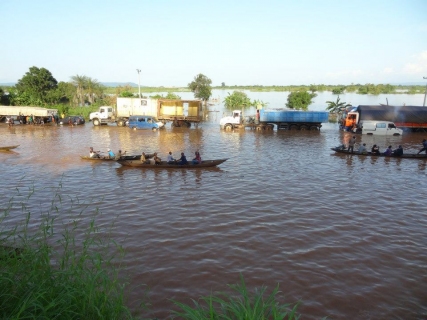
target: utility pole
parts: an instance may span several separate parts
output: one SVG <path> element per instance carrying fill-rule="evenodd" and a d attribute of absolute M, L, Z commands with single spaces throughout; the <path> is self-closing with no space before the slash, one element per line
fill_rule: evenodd
<path fill-rule="evenodd" d="M 141 70 L 140 69 L 136 69 L 138 73 L 138 84 L 139 92 L 138 90 L 139 94 L 139 98 L 141 98 L 140 82 L 140 74 Z"/>
<path fill-rule="evenodd" d="M 426 85 L 426 89 L 425 93 L 423 106 L 425 106 L 426 102 L 427 90 L 427 83 Z M 427 79 L 427 77 L 423 77 L 423 79 Z"/>

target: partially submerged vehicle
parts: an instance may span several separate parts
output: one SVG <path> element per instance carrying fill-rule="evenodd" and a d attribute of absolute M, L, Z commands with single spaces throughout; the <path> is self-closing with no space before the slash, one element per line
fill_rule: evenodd
<path fill-rule="evenodd" d="M 161 122 L 156 118 L 152 116 L 140 115 L 129 116 L 128 126 L 132 129 L 136 130 L 137 129 L 149 129 L 155 131 L 159 129 L 164 128 L 164 123 Z"/>
<path fill-rule="evenodd" d="M 361 134 L 374 135 L 375 135 L 398 136 L 403 134 L 403 130 L 396 127 L 396 126 L 393 122 L 385 121 L 365 120 L 360 122 L 359 127 Z"/>

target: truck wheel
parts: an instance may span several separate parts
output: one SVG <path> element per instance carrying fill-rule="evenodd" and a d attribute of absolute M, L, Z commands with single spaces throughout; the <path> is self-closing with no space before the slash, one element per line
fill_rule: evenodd
<path fill-rule="evenodd" d="M 318 128 L 317 126 L 310 126 L 310 130 L 313 131 L 317 130 L 316 131 L 319 129 Z"/>
<path fill-rule="evenodd" d="M 100 124 L 100 123 L 99 119 L 93 119 L 93 125 L 95 126 L 99 126 Z"/>
<path fill-rule="evenodd" d="M 226 124 L 224 127 L 225 130 L 227 131 L 231 131 L 233 128 L 231 124 Z"/>
<path fill-rule="evenodd" d="M 298 128 L 298 126 L 296 125 L 290 125 L 289 128 L 289 130 L 297 130 Z"/>
<path fill-rule="evenodd" d="M 186 122 L 186 125 L 189 129 L 191 126 L 191 122 Z"/>
<path fill-rule="evenodd" d="M 300 128 L 300 130 L 303 130 L 304 131 L 309 129 L 308 126 L 304 125 L 303 124 Z"/>
<path fill-rule="evenodd" d="M 123 127 L 124 125 L 124 121 L 123 120 L 119 120 L 117 124 L 118 126 Z"/>
<path fill-rule="evenodd" d="M 269 124 L 269 125 L 266 126 L 266 130 L 271 131 L 274 129 L 274 125 Z"/>

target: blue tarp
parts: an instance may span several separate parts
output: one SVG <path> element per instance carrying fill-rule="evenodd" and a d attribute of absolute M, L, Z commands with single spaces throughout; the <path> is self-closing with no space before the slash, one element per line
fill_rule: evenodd
<path fill-rule="evenodd" d="M 318 111 L 305 111 L 283 110 L 260 110 L 260 122 L 277 123 L 291 123 L 289 122 L 296 123 L 320 123 L 327 122 L 329 113 L 325 111 L 326 112 Z"/>

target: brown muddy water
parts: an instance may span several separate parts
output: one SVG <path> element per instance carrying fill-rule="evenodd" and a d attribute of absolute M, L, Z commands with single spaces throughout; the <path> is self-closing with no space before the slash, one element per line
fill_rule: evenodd
<path fill-rule="evenodd" d="M 320 132 L 260 132 L 248 131 L 222 132 L 217 121 L 203 123 L 197 128 L 184 129 L 167 127 L 161 132 L 137 131 L 113 126 L 93 127 L 91 123 L 77 127 L 37 127 L 18 125 L 12 128 L 0 123 L 0 146 L 21 145 L 13 152 L 0 152 L 0 167 L 2 178 L 0 197 L 3 210 L 12 197 L 17 201 L 33 190 L 30 208 L 35 221 L 49 208 L 55 194 L 61 193 L 63 205 L 58 215 L 65 220 L 81 219 L 85 224 L 94 218 L 101 231 L 118 242 L 125 250 L 122 275 L 129 283 L 129 306 L 135 311 L 148 290 L 151 312 L 140 312 L 140 316 L 167 319 L 173 306 L 172 299 L 184 302 L 218 291 L 227 291 L 227 284 L 237 284 L 241 273 L 250 289 L 265 285 L 271 291 L 279 282 L 282 301 L 292 303 L 301 302 L 299 309 L 303 319 L 319 319 L 326 316 L 331 319 L 427 319 L 427 236 L 426 160 L 369 158 L 333 154 L 330 148 L 340 144 L 347 134 L 338 131 L 337 124 L 325 124 Z M 106 152 L 108 148 L 125 150 L 130 154 L 156 151 L 164 158 L 170 149 L 176 157 L 183 150 L 190 158 L 197 149 L 205 159 L 230 158 L 216 169 L 185 171 L 122 168 L 118 163 L 95 163 L 81 160 L 79 156 L 87 154 L 90 147 Z M 401 137 L 357 137 L 357 145 L 363 140 L 370 148 L 374 142 L 382 147 L 401 144 L 407 152 L 417 152 L 426 133 L 408 133 Z M 3 227 L 19 223 L 24 219 L 17 206 L 3 223 Z"/>

